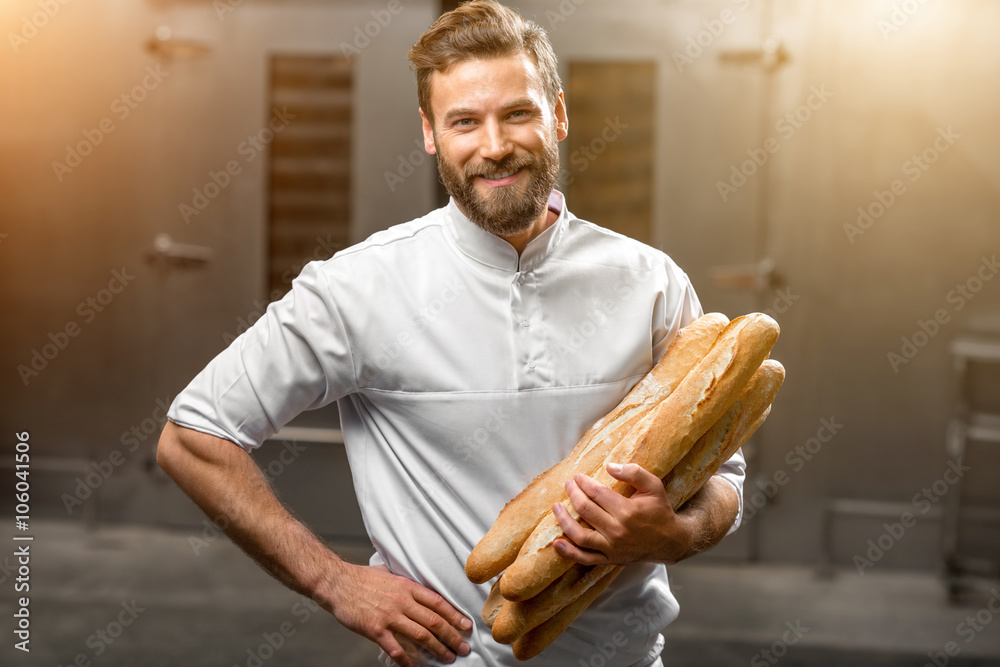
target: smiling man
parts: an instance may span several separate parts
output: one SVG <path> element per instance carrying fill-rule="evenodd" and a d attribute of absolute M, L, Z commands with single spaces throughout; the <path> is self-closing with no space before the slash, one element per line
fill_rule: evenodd
<path fill-rule="evenodd" d="M 517 665 L 510 648 L 496 643 L 478 617 L 490 586 L 471 584 L 464 575 L 464 561 L 505 504 L 539 473 L 563 458 L 592 423 L 612 409 L 662 354 L 679 330 L 702 313 L 687 275 L 664 253 L 575 217 L 554 187 L 559 169 L 557 143 L 569 133 L 567 111 L 551 47 L 541 28 L 491 0 L 475 0 L 440 18 L 411 49 L 424 139 L 452 199 L 448 205 L 305 267 L 290 292 L 206 367 L 173 402 L 158 450 L 159 463 L 212 518 L 225 517 L 228 535 L 280 581 L 317 601 L 343 625 L 381 646 L 383 663 L 405 667 L 451 663 L 480 666 Z M 560 513 L 559 520 L 569 540 L 557 540 L 560 552 L 581 563 L 615 562 L 630 565 L 576 622 L 531 664 L 549 667 L 601 664 L 616 667 L 659 666 L 663 629 L 679 613 L 664 567 L 710 547 L 739 525 L 744 463 L 738 452 L 680 512 L 673 512 L 659 479 L 631 464 L 608 472 L 637 488 L 627 499 L 581 475 L 566 486 L 587 527 Z M 368 566 L 346 564 L 281 505 L 248 455 L 298 413 L 337 401 L 359 506 L 376 552 Z"/>
<path fill-rule="evenodd" d="M 433 83 L 433 95 L 421 107 L 425 149 L 436 156 L 442 180 L 460 210 L 482 229 L 506 239 L 520 252 L 529 240 L 539 235 L 555 218 L 555 212 L 546 210 L 548 201 L 559 172 L 558 141 L 566 138 L 568 125 L 562 91 L 557 91 L 551 101 L 533 57 L 524 51 L 496 58 L 467 60 L 451 64 L 444 73 L 433 70 L 425 85 Z M 415 62 L 429 57 L 416 46 L 410 53 Z M 433 118 L 441 119 L 435 126 Z"/>

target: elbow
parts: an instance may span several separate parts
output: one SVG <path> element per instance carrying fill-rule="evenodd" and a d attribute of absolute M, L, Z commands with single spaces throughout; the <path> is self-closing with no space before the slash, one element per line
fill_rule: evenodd
<path fill-rule="evenodd" d="M 173 478 L 172 470 L 176 468 L 176 464 L 179 456 L 182 452 L 183 444 L 181 441 L 181 429 L 171 421 L 167 420 L 163 430 L 157 443 L 155 460 L 158 466 Z"/>
<path fill-rule="evenodd" d="M 156 463 L 169 476 L 180 484 L 190 477 L 202 475 L 207 471 L 224 470 L 237 464 L 241 456 L 249 456 L 240 445 L 234 446 L 232 442 L 181 426 L 168 420 L 159 438 L 156 450 Z"/>

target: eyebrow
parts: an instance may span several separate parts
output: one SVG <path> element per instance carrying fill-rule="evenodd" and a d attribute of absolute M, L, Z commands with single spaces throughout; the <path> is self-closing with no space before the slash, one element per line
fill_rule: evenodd
<path fill-rule="evenodd" d="M 478 111 L 468 108 L 460 108 L 448 111 L 444 117 L 443 123 L 447 124 L 456 118 L 460 117 L 477 115 Z M 537 109 L 537 104 L 530 98 L 526 97 L 522 97 L 507 104 L 502 107 L 500 111 L 505 112 L 518 107 L 530 107 Z"/>

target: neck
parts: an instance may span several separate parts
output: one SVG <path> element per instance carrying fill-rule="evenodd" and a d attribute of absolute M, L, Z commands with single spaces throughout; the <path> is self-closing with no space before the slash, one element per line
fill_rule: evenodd
<path fill-rule="evenodd" d="M 554 223 L 559 216 L 553 211 L 547 208 L 542 215 L 531 224 L 528 228 L 523 231 L 513 235 L 500 237 L 512 245 L 517 252 L 519 256 L 530 241 L 535 238 L 547 229 L 550 225 Z"/>

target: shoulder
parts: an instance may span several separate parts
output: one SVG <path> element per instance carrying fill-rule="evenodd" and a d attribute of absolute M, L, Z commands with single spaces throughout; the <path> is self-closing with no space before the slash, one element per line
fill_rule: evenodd
<path fill-rule="evenodd" d="M 364 240 L 337 252 L 331 258 L 309 262 L 301 273 L 300 278 L 310 275 L 315 278 L 321 276 L 329 281 L 355 283 L 374 278 L 387 271 L 405 271 L 407 267 L 414 268 L 415 263 L 424 262 L 440 253 L 446 244 L 446 219 L 440 208 L 418 218 L 376 232 Z"/>
<path fill-rule="evenodd" d="M 331 260 L 343 260 L 358 256 L 370 258 L 381 255 L 389 256 L 398 253 L 405 252 L 415 246 L 438 242 L 445 231 L 445 217 L 442 209 L 438 209 L 423 216 L 407 222 L 395 225 L 373 234 L 366 239 L 339 252 Z"/>
<path fill-rule="evenodd" d="M 568 219 L 564 242 L 565 258 L 607 267 L 612 267 L 635 274 L 650 274 L 673 281 L 688 282 L 687 275 L 666 252 L 592 222 L 578 218 L 571 214 Z"/>

